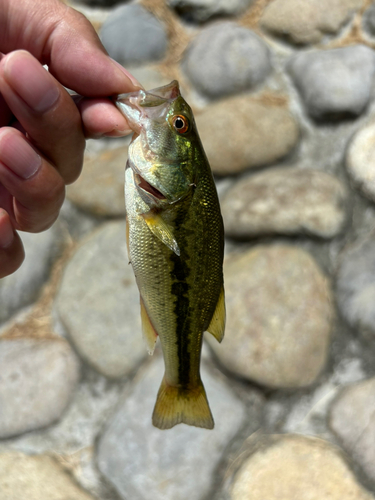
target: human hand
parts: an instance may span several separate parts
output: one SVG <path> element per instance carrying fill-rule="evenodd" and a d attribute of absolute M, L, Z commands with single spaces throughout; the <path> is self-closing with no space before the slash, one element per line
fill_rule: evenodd
<path fill-rule="evenodd" d="M 91 24 L 79 13 L 56 0 L 0 0 L 0 278 L 12 273 L 21 265 L 25 254 L 17 231 L 39 232 L 51 226 L 57 217 L 65 196 L 65 185 L 77 179 L 81 170 L 86 137 L 115 136 L 125 135 L 131 132 L 125 119 L 106 96 L 137 90 L 141 87 L 125 69 L 108 57 Z M 84 96 L 76 105 L 63 86 L 67 87 Z M 48 64 L 49 72 L 42 68 L 43 64 Z"/>

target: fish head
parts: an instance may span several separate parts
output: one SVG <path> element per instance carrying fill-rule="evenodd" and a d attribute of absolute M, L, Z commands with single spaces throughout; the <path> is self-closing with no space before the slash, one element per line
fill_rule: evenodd
<path fill-rule="evenodd" d="M 133 140 L 129 148 L 129 166 L 133 169 L 135 181 L 141 195 L 148 205 L 154 204 L 158 206 L 168 203 L 174 203 L 184 197 L 195 186 L 196 168 L 194 159 L 200 145 L 192 110 L 180 94 L 178 82 L 174 81 L 168 85 L 148 91 L 142 90 L 118 96 L 115 102 L 120 111 L 125 115 L 130 126 L 134 132 Z"/>

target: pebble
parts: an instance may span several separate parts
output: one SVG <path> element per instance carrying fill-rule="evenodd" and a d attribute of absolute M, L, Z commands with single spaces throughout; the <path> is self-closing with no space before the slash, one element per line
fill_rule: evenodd
<path fill-rule="evenodd" d="M 123 146 L 116 149 L 105 150 L 95 154 L 86 153 L 82 173 L 78 180 L 67 188 L 67 195 L 68 199 L 81 209 L 97 216 L 118 217 L 125 217 L 124 186 L 125 167 L 128 156 L 127 146 Z"/>
<path fill-rule="evenodd" d="M 225 193 L 221 206 L 226 234 L 231 237 L 240 238 L 247 238 L 267 234 L 280 234 L 295 235 L 307 233 L 324 238 L 332 238 L 340 232 L 346 219 L 347 193 L 344 185 L 336 178 L 324 172 L 308 169 L 300 169 L 293 167 L 271 169 L 250 176 L 239 181 Z"/>
<path fill-rule="evenodd" d="M 79 378 L 79 365 L 76 357 L 67 342 L 59 340 L 25 339 L 0 339 L 0 439 L 14 436 L 29 431 L 42 428 L 51 424 L 60 418 L 69 403 Z"/>
<path fill-rule="evenodd" d="M 321 0 L 276 0 L 268 4 L 261 18 L 261 24 L 264 29 L 284 39 L 299 44 L 317 43 L 327 34 L 336 34 L 340 27 L 348 21 L 355 11 L 362 6 L 362 0 L 326 0 L 323 10 Z"/>
<path fill-rule="evenodd" d="M 224 265 L 224 276 L 226 296 L 227 320 L 224 340 L 220 345 L 207 338 L 220 362 L 230 371 L 239 376 L 273 388 L 295 388 L 308 386 L 314 382 L 323 369 L 327 361 L 333 312 L 331 296 L 327 280 L 311 256 L 300 248 L 284 245 L 260 245 L 244 253 L 228 255 Z"/>
<path fill-rule="evenodd" d="M 22 453 L 9 451 L 11 452 L 0 453 L 0 498 L 3 500 L 39 500 L 43 499 L 54 500 L 95 500 L 92 496 L 80 489 L 64 470 L 53 458 L 45 455 L 39 455 L 29 456 Z"/>
<path fill-rule="evenodd" d="M 100 33 L 101 40 L 106 49 L 111 57 L 124 66 L 158 60 L 162 59 L 166 52 L 168 44 L 168 39 L 165 27 L 154 15 L 139 4 L 130 3 L 132 4 L 121 5 L 113 10 L 103 24 Z"/>
<path fill-rule="evenodd" d="M 346 163 L 348 171 L 356 187 L 368 198 L 372 201 L 375 201 L 375 175 L 374 171 L 375 155 L 375 123 L 372 122 L 360 129 L 353 137 L 347 150 L 346 157 Z"/>
<path fill-rule="evenodd" d="M 375 235 L 371 234 L 347 248 L 341 254 L 337 273 L 336 290 L 337 302 L 341 313 L 351 326 L 366 338 L 373 342 L 375 339 L 375 312 L 374 308 L 375 298 Z"/>
<path fill-rule="evenodd" d="M 293 499 L 304 500 L 322 499 L 331 500 L 370 500 L 375 498 L 358 483 L 354 475 L 350 469 L 340 450 L 324 440 L 300 435 L 267 436 L 255 443 L 251 455 L 240 467 L 235 476 L 230 495 L 230 500 L 289 500 Z"/>
<path fill-rule="evenodd" d="M 194 22 L 201 23 L 213 18 L 221 16 L 235 16 L 240 14 L 253 3 L 254 0 L 168 0 L 167 2 L 168 6 L 174 8 L 185 20 Z"/>
<path fill-rule="evenodd" d="M 48 278 L 52 262 L 61 246 L 62 238 L 58 232 L 58 228 L 55 226 L 47 231 L 37 234 L 21 233 L 21 236 L 25 250 L 25 259 L 22 265 L 15 273 L 0 280 L 0 323 L 5 321 L 18 310 L 36 300 L 42 286 Z"/>
<path fill-rule="evenodd" d="M 332 404 L 329 421 L 330 427 L 341 440 L 345 448 L 351 455 L 362 467 L 369 477 L 374 481 L 375 475 L 375 377 L 344 388 Z"/>
<path fill-rule="evenodd" d="M 220 101 L 211 105 L 195 117 L 199 133 L 211 167 L 214 173 L 220 175 L 236 174 L 250 168 L 261 166 L 274 162 L 286 156 L 296 145 L 299 138 L 299 126 L 285 105 L 276 105 L 271 102 L 263 102 L 247 97 L 240 96 Z"/>
<path fill-rule="evenodd" d="M 264 82 L 271 71 L 270 53 L 265 43 L 252 31 L 233 22 L 221 22 L 203 29 L 187 49 L 182 66 L 184 71 L 194 86 L 205 95 L 212 98 L 216 98 L 252 89 Z"/>
<path fill-rule="evenodd" d="M 228 444 L 234 437 L 244 422 L 245 414 L 243 403 L 235 396 L 219 372 L 210 371 L 203 366 L 201 372 L 210 405 L 215 421 L 215 429 L 209 430 L 180 424 L 167 431 L 162 431 L 152 426 L 151 417 L 157 393 L 163 374 L 163 360 L 154 356 L 146 370 L 137 375 L 131 391 L 127 395 L 124 403 L 109 422 L 98 443 L 98 465 L 101 472 L 116 488 L 122 499 L 142 500 L 148 498 L 155 500 L 199 500 L 208 497 L 216 468 Z M 255 425 L 259 424 L 260 411 L 246 417 L 254 420 Z"/>
<path fill-rule="evenodd" d="M 375 34 L 375 4 L 373 4 L 364 12 L 363 17 L 363 25 L 366 31 L 368 31 L 373 37 Z"/>
<path fill-rule="evenodd" d="M 142 336 L 140 314 L 139 295 L 132 270 L 126 255 L 125 222 L 113 222 L 105 224 L 81 243 L 65 268 L 60 289 L 55 304 L 57 316 L 82 358 L 106 377 L 119 377 L 128 375 L 148 354 Z"/>
<path fill-rule="evenodd" d="M 363 112 L 369 101 L 375 70 L 375 51 L 363 45 L 355 45 L 348 47 L 300 53 L 292 58 L 288 66 L 294 81 L 301 94 L 304 103 L 310 115 L 317 119 L 356 116 Z"/>

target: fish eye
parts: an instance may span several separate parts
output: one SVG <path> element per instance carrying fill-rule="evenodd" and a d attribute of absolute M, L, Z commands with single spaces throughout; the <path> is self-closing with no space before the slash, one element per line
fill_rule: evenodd
<path fill-rule="evenodd" d="M 186 117 L 182 115 L 177 115 L 173 117 L 173 125 L 175 129 L 178 133 L 183 134 L 187 132 L 189 128 L 189 123 Z"/>

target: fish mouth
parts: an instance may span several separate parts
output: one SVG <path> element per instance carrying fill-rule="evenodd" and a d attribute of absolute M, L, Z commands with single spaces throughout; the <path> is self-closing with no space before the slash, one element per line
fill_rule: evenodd
<path fill-rule="evenodd" d="M 137 186 L 155 198 L 159 200 L 165 200 L 166 198 L 163 194 L 149 183 L 142 177 L 137 173 L 134 172 L 134 178 Z"/>

